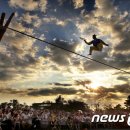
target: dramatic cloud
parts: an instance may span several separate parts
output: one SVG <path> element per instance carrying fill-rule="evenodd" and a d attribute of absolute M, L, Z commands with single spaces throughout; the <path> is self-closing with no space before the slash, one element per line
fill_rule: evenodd
<path fill-rule="evenodd" d="M 64 66 L 68 66 L 70 64 L 69 59 L 73 58 L 72 57 L 72 54 L 61 49 L 51 46 L 49 46 L 50 48 L 50 55 L 51 55 L 49 59 L 52 61 L 53 61 L 59 65 Z M 52 43 L 54 44 L 59 47 L 64 48 L 71 51 L 75 51 L 77 44 L 76 43 L 74 44 L 71 43 L 71 44 L 67 42 L 62 40 L 63 41 L 59 40 L 57 40 Z"/>
<path fill-rule="evenodd" d="M 12 75 L 12 73 L 8 71 L 3 71 L 5 70 L 1 71 L 0 72 L 0 79 L 1 81 L 10 80 L 13 78 Z"/>
<path fill-rule="evenodd" d="M 108 92 L 119 93 L 117 92 L 126 94 L 130 93 L 130 85 L 128 84 L 123 84 L 121 85 L 116 85 L 112 88 L 100 87 L 99 86 L 97 90 L 95 90 L 95 92 L 100 93 L 110 93 Z"/>
<path fill-rule="evenodd" d="M 20 95 L 25 95 L 26 94 L 26 90 L 22 90 L 9 88 L 0 88 L 0 94 L 10 94 L 15 95 L 13 94 Z"/>
<path fill-rule="evenodd" d="M 78 86 L 80 86 L 81 85 L 85 87 L 85 86 L 90 84 L 93 83 L 89 80 L 75 80 L 77 81 L 73 81 L 75 82 L 71 84 L 63 83 L 57 83 L 59 82 L 50 83 L 50 85 L 61 86 L 75 86 L 73 85 Z"/>
<path fill-rule="evenodd" d="M 29 96 L 46 96 L 51 95 L 51 96 L 60 94 L 65 95 L 73 95 L 79 92 L 83 92 L 85 90 L 77 90 L 73 88 L 66 88 L 54 87 L 56 88 L 52 88 L 48 89 L 50 88 L 46 89 L 41 89 L 33 91 L 28 93 Z"/>
<path fill-rule="evenodd" d="M 51 85 L 60 86 L 72 86 L 72 84 L 68 84 L 58 83 L 50 83 Z"/>
<path fill-rule="evenodd" d="M 38 2 L 33 0 L 27 0 L 29 1 L 24 0 L 20 1 L 22 0 L 10 0 L 9 2 L 10 6 L 18 8 L 19 7 L 23 9 L 31 11 L 35 9 L 37 9 L 38 5 Z"/>
<path fill-rule="evenodd" d="M 37 57 L 36 59 L 35 56 L 37 51 L 35 47 L 33 47 L 33 45 L 35 41 L 34 39 L 31 39 L 25 36 L 18 33 L 13 32 L 9 30 L 6 31 L 5 35 L 2 40 L 2 44 L 0 47 L 2 51 L 1 50 L 0 57 L 0 74 L 1 72 L 0 80 L 6 81 L 10 80 L 9 81 L 19 77 L 20 78 L 22 78 L 22 76 L 27 74 L 27 73 L 31 75 L 33 70 L 39 63 L 40 66 L 40 61 Z M 22 21 L 18 22 L 20 21 L 16 20 L 17 16 L 14 21 L 13 19 L 11 25 L 12 27 L 17 29 L 17 28 L 21 31 L 23 31 L 27 33 L 33 34 L 33 29 L 28 28 L 23 26 Z M 23 69 L 24 67 L 24 71 Z M 31 21 L 31 18 L 30 19 Z"/>
<path fill-rule="evenodd" d="M 100 99 L 105 98 L 103 99 L 108 99 L 108 98 L 112 100 L 114 99 L 115 100 L 119 100 L 121 96 L 120 94 L 121 94 L 125 97 L 126 96 L 130 93 L 130 85 L 128 84 L 123 84 L 121 85 L 116 85 L 112 88 L 102 87 L 104 86 L 98 87 L 98 88 L 94 90 L 95 89 L 90 89 L 89 91 L 96 94 L 94 97 L 99 100 Z"/>
<path fill-rule="evenodd" d="M 41 23 L 42 25 L 42 20 L 37 16 L 39 15 L 32 15 L 28 13 L 23 14 L 23 17 L 21 19 L 25 22 L 29 24 L 34 25 L 34 27 L 40 27 Z"/>
<path fill-rule="evenodd" d="M 104 1 L 100 0 L 96 0 L 96 8 L 99 10 L 95 12 L 95 16 L 100 17 L 98 16 L 108 17 L 108 18 L 112 16 L 114 13 L 116 9 L 117 8 L 114 8 L 112 1 L 108 0 L 102 0 Z"/>
<path fill-rule="evenodd" d="M 10 0 L 9 3 L 10 6 L 12 7 L 19 8 L 19 7 L 28 11 L 38 10 L 39 9 L 43 12 L 45 12 L 47 8 L 46 5 L 47 7 L 47 0 L 37 0 L 39 1 L 33 0 L 27 0 L 29 1 L 25 0 L 20 1 L 22 0 Z"/>
<path fill-rule="evenodd" d="M 82 7 L 84 4 L 84 0 L 73 0 L 74 6 L 76 9 Z"/>
<path fill-rule="evenodd" d="M 41 11 L 45 13 L 47 9 L 47 1 L 49 0 L 40 0 L 39 6 L 40 6 Z"/>
<path fill-rule="evenodd" d="M 90 80 L 86 80 L 82 81 L 83 80 L 79 80 L 75 81 L 76 86 L 77 85 L 80 85 L 85 86 L 91 84 L 91 81 Z"/>
<path fill-rule="evenodd" d="M 121 76 L 120 76 L 116 79 L 127 82 L 129 81 L 129 77 Z"/>
<path fill-rule="evenodd" d="M 46 23 L 53 23 L 59 26 L 63 26 L 63 27 L 67 24 L 68 20 L 66 19 L 67 20 L 62 20 L 57 18 L 53 16 L 54 17 L 47 17 L 43 18 L 43 22 Z"/>

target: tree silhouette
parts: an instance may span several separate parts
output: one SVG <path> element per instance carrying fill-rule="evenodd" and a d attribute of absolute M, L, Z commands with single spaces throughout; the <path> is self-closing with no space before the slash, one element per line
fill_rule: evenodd
<path fill-rule="evenodd" d="M 119 110 L 125 109 L 120 105 L 122 104 L 117 104 L 114 108 L 114 109 Z"/>
<path fill-rule="evenodd" d="M 63 96 L 59 95 L 55 100 L 56 104 L 63 104 L 64 100 L 65 99 L 61 97 Z"/>
<path fill-rule="evenodd" d="M 127 101 L 126 99 L 124 103 L 127 109 L 130 109 L 130 94 L 127 98 Z"/>
<path fill-rule="evenodd" d="M 19 104 L 18 101 L 19 100 L 13 99 L 12 102 L 14 107 L 18 105 Z"/>
<path fill-rule="evenodd" d="M 108 111 L 112 111 L 113 109 L 113 108 L 112 104 L 108 104 L 104 106 L 104 110 Z"/>
<path fill-rule="evenodd" d="M 68 108 L 72 110 L 84 110 L 89 107 L 84 103 L 85 102 L 73 100 L 69 100 L 68 103 Z"/>

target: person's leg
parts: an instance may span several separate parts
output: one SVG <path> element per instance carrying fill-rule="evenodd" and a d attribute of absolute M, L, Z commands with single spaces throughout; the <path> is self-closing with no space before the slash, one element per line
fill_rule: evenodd
<path fill-rule="evenodd" d="M 101 42 L 99 45 L 98 43 L 97 49 L 98 47 L 99 51 L 102 51 L 103 47 L 103 44 Z"/>
<path fill-rule="evenodd" d="M 99 51 L 99 49 L 97 47 L 93 46 L 91 46 L 89 51 L 89 55 L 92 55 L 92 52 L 95 51 Z"/>

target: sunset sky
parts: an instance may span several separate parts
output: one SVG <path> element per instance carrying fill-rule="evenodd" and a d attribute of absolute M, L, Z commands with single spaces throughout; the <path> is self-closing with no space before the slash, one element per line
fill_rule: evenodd
<path fill-rule="evenodd" d="M 28 104 L 35 102 L 41 102 L 45 100 L 49 100 L 53 101 L 56 97 L 58 95 L 62 94 L 65 99 L 73 99 L 82 100 L 89 104 L 93 104 L 98 102 L 102 102 L 102 104 L 111 103 L 115 104 L 120 103 L 122 104 L 130 93 L 130 74 L 125 73 L 92 61 L 86 59 L 38 41 L 36 40 L 10 30 L 7 30 L 0 44 L 0 102 L 9 101 L 12 99 L 18 99 L 21 103 L 25 102 Z M 0 13 L 6 12 L 6 20 L 12 12 L 15 12 L 15 16 L 11 22 L 10 27 L 15 29 L 32 35 L 57 45 L 76 52 L 77 53 L 84 55 L 110 65 L 130 72 L 130 5 L 130 0 L 0 0 Z M 94 52 L 92 56 L 88 56 L 90 46 L 86 45 L 83 41 L 79 39 L 80 36 L 84 37 L 90 42 L 94 33 L 101 39 L 109 45 L 109 47 L 104 46 L 103 52 Z"/>

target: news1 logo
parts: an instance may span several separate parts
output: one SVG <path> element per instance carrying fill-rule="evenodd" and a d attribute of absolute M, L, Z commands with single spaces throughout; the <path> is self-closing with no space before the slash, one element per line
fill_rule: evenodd
<path fill-rule="evenodd" d="M 126 115 L 94 115 L 92 118 L 91 122 L 102 122 L 103 123 L 108 122 L 112 123 L 110 122 L 124 122 L 126 117 Z M 129 127 L 130 125 L 130 113 L 127 120 L 127 123 Z"/>

